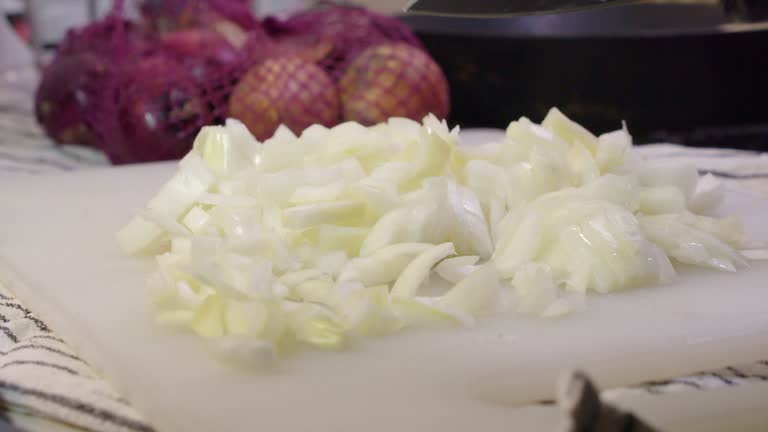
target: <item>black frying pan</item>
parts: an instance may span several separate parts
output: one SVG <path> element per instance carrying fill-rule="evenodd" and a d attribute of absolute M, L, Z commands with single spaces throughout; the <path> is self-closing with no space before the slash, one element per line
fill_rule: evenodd
<path fill-rule="evenodd" d="M 751 24 L 724 26 L 725 21 L 718 8 L 646 4 L 563 14 L 487 19 L 406 16 L 402 17 L 416 32 L 445 71 L 451 85 L 453 107 L 451 121 L 469 127 L 504 127 L 511 120 L 523 115 L 539 121 L 551 106 L 558 106 L 568 115 L 598 132 L 617 128 L 624 119 L 639 142 L 670 140 L 698 146 L 724 146 L 768 150 L 768 25 Z"/>

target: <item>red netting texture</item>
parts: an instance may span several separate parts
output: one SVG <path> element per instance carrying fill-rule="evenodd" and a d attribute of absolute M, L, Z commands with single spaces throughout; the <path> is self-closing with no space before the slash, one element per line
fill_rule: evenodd
<path fill-rule="evenodd" d="M 175 159 L 188 152 L 201 126 L 222 123 L 229 116 L 241 119 L 258 139 L 267 139 L 281 123 L 298 133 L 315 122 L 329 127 L 348 119 L 371 125 L 392 116 L 404 116 L 419 120 L 430 111 L 442 118 L 449 113 L 448 86 L 441 71 L 409 29 L 398 19 L 355 7 L 324 6 L 280 18 L 270 17 L 260 19 L 251 14 L 246 0 L 133 0 L 140 17 L 131 20 L 126 12 L 129 0 L 117 0 L 111 13 L 103 19 L 68 33 L 45 72 L 36 96 L 37 117 L 51 137 L 58 142 L 90 145 L 103 149 L 115 164 Z"/>

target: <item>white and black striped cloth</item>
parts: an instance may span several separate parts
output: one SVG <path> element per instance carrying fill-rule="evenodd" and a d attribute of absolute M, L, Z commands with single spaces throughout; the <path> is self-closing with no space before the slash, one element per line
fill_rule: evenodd
<path fill-rule="evenodd" d="M 56 336 L 40 319 L 3 289 L 0 295 L 0 399 L 8 417 L 14 418 L 13 412 L 17 411 L 32 417 L 54 420 L 77 429 L 93 431 L 152 432 L 152 428 L 108 383 L 95 374 L 87 362 L 78 357 L 65 342 Z"/>
<path fill-rule="evenodd" d="M 14 298 L 11 293 L 0 287 L 0 406 L 9 418 L 20 419 L 27 425 L 47 423 L 45 430 L 82 430 L 104 432 L 148 432 L 154 430 L 137 412 L 81 359 L 37 317 Z M 21 102 L 0 99 L 0 182 L 4 177 L 45 174 L 49 172 L 66 171 L 107 164 L 106 158 L 97 151 L 75 147 L 55 147 L 44 136 L 27 110 L 19 109 Z M 703 172 L 709 172 L 729 182 L 740 184 L 768 197 L 768 155 L 745 151 L 722 149 L 695 149 L 666 144 L 642 146 L 639 151 L 648 158 L 672 158 L 692 162 Z M 737 385 L 768 380 L 768 360 L 748 365 L 742 365 L 661 382 L 652 382 L 633 388 L 611 390 L 611 392 L 649 392 L 655 394 Z"/>

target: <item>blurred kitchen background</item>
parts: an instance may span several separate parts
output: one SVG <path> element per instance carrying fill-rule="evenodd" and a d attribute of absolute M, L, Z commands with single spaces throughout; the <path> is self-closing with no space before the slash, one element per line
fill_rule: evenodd
<path fill-rule="evenodd" d="M 638 142 L 674 142 L 692 146 L 768 150 L 768 56 L 764 53 L 768 42 L 768 25 L 761 23 L 728 24 L 718 7 L 694 2 L 667 6 L 654 2 L 618 8 L 540 16 L 488 19 L 451 18 L 432 16 L 401 16 L 404 1 L 373 0 L 342 3 L 365 6 L 384 14 L 393 14 L 408 25 L 446 75 L 450 90 L 450 122 L 465 127 L 505 127 L 510 120 L 526 115 L 538 122 L 552 105 L 597 132 L 615 129 L 625 120 Z M 112 0 L 0 0 L 0 8 L 20 39 L 34 47 L 38 63 L 46 66 L 67 31 L 100 19 L 111 9 Z M 37 75 L 13 62 L 24 63 L 25 55 L 4 45 L 0 66 L 5 82 L 34 87 Z M 249 6 L 259 16 L 287 14 L 300 9 L 328 3 L 305 0 L 253 0 Z"/>

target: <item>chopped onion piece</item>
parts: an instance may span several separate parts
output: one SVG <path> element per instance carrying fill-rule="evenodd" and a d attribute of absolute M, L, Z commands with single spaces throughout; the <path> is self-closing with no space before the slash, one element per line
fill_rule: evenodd
<path fill-rule="evenodd" d="M 400 243 L 381 248 L 371 255 L 350 260 L 339 276 L 339 281 L 346 281 L 357 280 L 367 286 L 372 286 L 389 283 L 395 281 L 409 264 L 419 255 L 432 248 L 432 244 L 422 243 Z"/>
<path fill-rule="evenodd" d="M 597 150 L 597 138 L 590 132 L 582 126 L 566 117 L 561 111 L 556 108 L 552 108 L 542 122 L 542 126 L 548 129 L 564 140 L 572 144 L 579 143 L 587 148 L 591 153 L 595 154 Z"/>
<path fill-rule="evenodd" d="M 283 274 L 279 279 L 286 287 L 291 288 L 309 280 L 328 277 L 328 281 L 331 281 L 330 277 L 325 273 L 315 268 L 311 268 Z"/>
<path fill-rule="evenodd" d="M 192 324 L 192 329 L 200 336 L 206 338 L 211 338 L 220 337 L 225 335 L 224 317 L 224 304 L 222 300 L 219 296 L 209 296 L 198 309 Z"/>
<path fill-rule="evenodd" d="M 592 154 L 580 141 L 576 141 L 573 145 L 568 155 L 569 163 L 572 173 L 572 178 L 571 180 L 574 185 L 582 185 L 590 183 L 600 176 L 600 169 Z"/>
<path fill-rule="evenodd" d="M 343 326 L 338 321 L 328 310 L 313 303 L 302 303 L 297 305 L 289 313 L 291 318 L 288 324 L 297 339 L 317 347 L 327 349 L 337 349 L 342 347 L 346 340 Z"/>
<path fill-rule="evenodd" d="M 203 228 L 210 219 L 210 214 L 204 210 L 199 206 L 195 206 L 189 210 L 182 220 L 182 224 L 187 228 L 194 234 L 198 234 L 202 232 Z"/>
<path fill-rule="evenodd" d="M 326 201 L 332 201 L 338 198 L 344 190 L 345 186 L 344 182 L 336 182 L 322 186 L 316 186 L 312 185 L 306 186 L 301 186 L 295 189 L 289 200 L 290 203 L 295 204 L 304 204 L 321 202 Z"/>
<path fill-rule="evenodd" d="M 709 233 L 692 226 L 688 226 L 671 215 L 659 215 L 657 216 L 641 216 L 640 220 L 643 230 L 650 240 L 659 245 L 669 256 L 682 263 L 711 267 L 720 270 L 733 272 L 738 267 L 743 267 L 747 266 L 745 259 L 727 244 L 715 236 Z"/>
<path fill-rule="evenodd" d="M 360 220 L 363 214 L 365 207 L 363 203 L 356 201 L 337 201 L 335 202 L 301 205 L 287 208 L 283 211 L 283 215 L 286 225 L 295 229 L 301 229 L 323 224 L 351 224 Z"/>
<path fill-rule="evenodd" d="M 471 189 L 457 184 L 453 181 L 446 181 L 445 186 L 449 211 L 448 215 L 451 219 L 452 224 L 449 237 L 455 245 L 458 252 L 466 254 L 476 254 L 486 260 L 492 255 L 493 247 L 487 222 L 477 197 Z"/>
<path fill-rule="evenodd" d="M 627 129 L 626 124 L 623 124 L 621 129 L 603 134 L 598 137 L 596 154 L 595 158 L 601 172 L 604 174 L 616 172 L 626 164 L 627 154 L 631 151 L 632 143 L 632 138 Z"/>
<path fill-rule="evenodd" d="M 655 160 L 651 161 L 646 161 L 639 169 L 639 176 L 641 184 L 645 186 L 671 186 L 676 187 L 681 190 L 687 201 L 691 198 L 698 182 L 698 171 L 694 166 L 687 164 L 682 164 L 677 161 L 671 160 Z"/>
<path fill-rule="evenodd" d="M 458 283 L 438 300 L 438 305 L 447 310 L 452 310 L 461 311 L 469 315 L 474 316 L 487 312 L 494 304 L 498 297 L 498 274 L 493 266 L 487 264 L 479 267 Z"/>
<path fill-rule="evenodd" d="M 708 172 L 707 174 L 699 178 L 689 203 L 690 210 L 697 213 L 706 213 L 714 210 L 721 204 L 724 193 L 724 186 L 723 182 Z"/>
<path fill-rule="evenodd" d="M 266 306 L 260 301 L 250 301 L 246 302 L 234 301 L 230 301 L 225 304 L 224 317 L 225 326 L 229 334 L 246 336 L 249 335 L 262 335 L 268 318 L 268 311 Z"/>
<path fill-rule="evenodd" d="M 383 215 L 372 228 L 360 247 L 360 255 L 365 256 L 369 255 L 382 248 L 389 245 L 400 242 L 402 235 L 402 228 L 408 225 L 410 213 L 408 208 L 397 208 Z"/>
<path fill-rule="evenodd" d="M 207 192 L 216 179 L 215 175 L 208 168 L 203 160 L 194 153 L 190 153 L 179 162 L 179 170 L 176 175 L 163 186 L 158 193 L 147 205 L 147 209 L 159 215 L 175 219 L 181 217 L 193 204 L 201 196 Z"/>
<path fill-rule="evenodd" d="M 436 273 L 446 280 L 450 282 L 456 283 L 463 279 L 476 269 L 475 264 L 479 261 L 480 257 L 478 256 L 457 256 L 459 257 L 448 258 L 439 263 L 435 268 Z"/>
<path fill-rule="evenodd" d="M 442 244 L 434 246 L 415 257 L 403 270 L 392 287 L 392 296 L 411 297 L 415 296 L 419 288 L 428 277 L 433 266 L 443 259 L 456 253 L 453 243 L 442 243 Z"/>
<path fill-rule="evenodd" d="M 314 261 L 314 266 L 325 273 L 333 276 L 337 276 L 347 261 L 348 258 L 346 252 L 342 251 L 337 251 L 317 256 Z"/>
<path fill-rule="evenodd" d="M 357 256 L 364 240 L 370 232 L 369 228 L 353 227 L 348 227 L 333 225 L 319 225 L 316 240 L 316 244 L 319 249 L 326 250 L 343 250 L 349 256 Z"/>
<path fill-rule="evenodd" d="M 686 210 L 686 198 L 682 191 L 678 188 L 673 186 L 660 186 L 656 187 L 650 187 L 641 189 L 639 195 L 639 210 L 646 214 L 680 213 Z"/>

